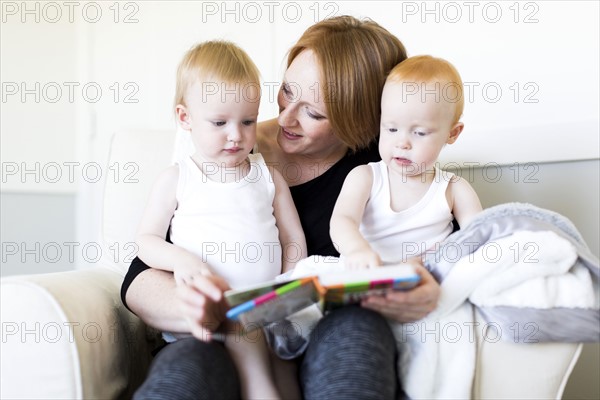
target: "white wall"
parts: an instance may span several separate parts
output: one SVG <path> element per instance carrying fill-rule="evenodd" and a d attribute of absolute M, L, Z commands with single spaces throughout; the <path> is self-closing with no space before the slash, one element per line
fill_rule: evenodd
<path fill-rule="evenodd" d="M 123 94 L 131 92 L 131 104 L 125 99 L 105 99 L 93 105 L 93 157 L 104 154 L 108 137 L 122 127 L 174 128 L 172 109 L 175 68 L 183 52 L 198 41 L 221 38 L 235 41 L 251 55 L 262 72 L 265 84 L 261 109 L 261 119 L 276 116 L 275 92 L 282 75 L 286 51 L 309 25 L 326 16 L 347 14 L 372 18 L 403 40 L 410 54 L 432 54 L 449 59 L 456 65 L 469 89 L 464 118 L 466 129 L 459 142 L 445 151 L 441 162 L 455 161 L 479 165 L 595 159 L 599 157 L 598 113 L 599 101 L 599 7 L 597 2 L 390 2 L 176 2 L 131 2 L 120 8 L 119 23 L 114 23 L 115 10 L 104 10 L 107 17 L 95 24 L 84 24 L 92 43 L 86 73 L 103 87 L 118 86 Z M 79 231 L 98 226 L 93 220 L 82 222 Z M 136 22 L 124 23 L 125 14 Z"/>
<path fill-rule="evenodd" d="M 65 243 L 76 242 L 74 210 L 78 188 L 75 177 L 81 174 L 82 166 L 77 149 L 80 135 L 88 134 L 89 129 L 81 130 L 78 125 L 88 114 L 80 111 L 80 96 L 70 96 L 69 88 L 81 83 L 76 24 L 66 22 L 48 23 L 35 15 L 36 3 L 28 3 L 27 7 L 33 14 L 11 14 L 12 10 L 21 10 L 21 2 L 1 2 L 0 52 L 1 100 L 0 107 L 0 153 L 2 172 L 0 197 L 1 207 L 2 275 L 49 272 L 73 269 L 76 257 L 71 257 Z M 42 4 L 37 2 L 37 9 L 41 12 Z"/>
<path fill-rule="evenodd" d="M 285 52 L 307 27 L 324 16 L 346 14 L 372 18 L 403 40 L 410 54 L 431 54 L 447 58 L 457 66 L 468 88 L 464 121 L 467 126 L 460 142 L 449 149 L 443 160 L 487 163 L 538 162 L 597 158 L 599 154 L 598 116 L 599 100 L 599 3 L 590 1 L 476 2 L 407 1 L 339 2 L 177 2 L 158 1 L 110 2 L 34 2 L 27 3 L 4 1 L 2 5 L 2 158 L 6 172 L 11 172 L 15 162 L 41 162 L 50 178 L 54 177 L 51 162 L 81 162 L 81 168 L 105 153 L 108 139 L 115 130 L 125 127 L 173 128 L 172 107 L 175 68 L 184 51 L 198 41 L 216 38 L 232 39 L 249 52 L 259 67 L 266 83 L 261 110 L 261 118 L 275 117 L 277 109 L 272 99 L 283 70 Z M 76 192 L 82 188 L 63 179 L 56 183 L 42 177 L 39 183 L 15 173 L 3 179 L 3 191 Z M 28 89 L 34 88 L 39 81 L 39 103 L 31 93 L 22 98 L 21 83 Z M 62 88 L 62 97 L 55 103 L 55 86 Z M 74 101 L 69 101 L 69 85 L 74 85 Z M 69 172 L 69 166 L 62 166 L 64 175 Z M 89 166 L 83 173 L 94 174 Z M 105 176 L 115 171 L 103 171 Z"/>
<path fill-rule="evenodd" d="M 175 67 L 183 52 L 195 42 L 215 38 L 231 39 L 241 45 L 256 61 L 267 83 L 280 82 L 284 57 L 289 47 L 318 16 L 347 14 L 374 19 L 399 37 L 406 45 L 410 55 L 427 53 L 447 58 L 457 66 L 469 88 L 464 119 L 466 126 L 463 143 L 452 148 L 449 157 L 463 161 L 504 163 L 572 160 L 598 158 L 599 50 L 598 2 L 400 2 L 382 1 L 378 2 L 228 2 L 141 2 L 138 9 L 130 8 L 138 22 L 126 24 L 103 20 L 91 27 L 94 44 L 92 79 L 107 85 L 117 81 L 122 87 L 131 81 L 140 90 L 133 97 L 140 100 L 137 104 L 110 101 L 98 103 L 96 109 L 98 136 L 103 137 L 122 126 L 172 127 L 172 102 Z M 267 86 L 260 115 L 266 118 L 276 116 L 277 106 L 271 100 L 275 87 Z"/>

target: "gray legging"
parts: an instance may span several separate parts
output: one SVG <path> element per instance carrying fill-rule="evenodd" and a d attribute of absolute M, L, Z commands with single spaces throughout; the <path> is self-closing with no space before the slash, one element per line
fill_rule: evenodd
<path fill-rule="evenodd" d="M 375 312 L 358 307 L 346 307 L 330 313 L 321 320 L 311 335 L 311 340 L 300 367 L 300 382 L 305 399 L 395 399 L 398 394 L 398 385 L 396 369 L 396 349 L 394 337 L 385 319 Z M 217 343 L 206 343 L 188 337 L 168 345 L 159 352 L 144 383 L 135 394 L 134 399 L 238 399 L 240 395 L 238 378 L 233 363 L 222 345 Z"/>

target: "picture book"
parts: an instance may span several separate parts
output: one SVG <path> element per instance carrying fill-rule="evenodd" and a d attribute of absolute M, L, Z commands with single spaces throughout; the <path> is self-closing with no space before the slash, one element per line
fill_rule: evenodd
<path fill-rule="evenodd" d="M 408 264 L 392 266 L 385 266 L 373 269 L 353 270 L 330 270 L 321 272 L 317 274 L 281 281 L 274 281 L 247 288 L 227 291 L 225 297 L 231 309 L 226 313 L 228 318 L 239 321 L 245 325 L 263 326 L 281 319 L 314 304 L 318 304 L 324 312 L 346 305 L 360 302 L 365 297 L 375 295 L 383 295 L 389 291 L 408 290 L 417 285 L 420 279 L 413 266 Z"/>

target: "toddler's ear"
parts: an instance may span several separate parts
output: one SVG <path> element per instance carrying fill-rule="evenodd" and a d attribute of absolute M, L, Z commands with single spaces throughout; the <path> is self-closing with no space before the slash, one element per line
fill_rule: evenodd
<path fill-rule="evenodd" d="M 446 143 L 449 144 L 453 144 L 457 139 L 463 130 L 464 126 L 465 125 L 461 122 L 457 122 L 452 128 L 450 131 L 450 133 Z"/>
<path fill-rule="evenodd" d="M 176 111 L 177 121 L 181 127 L 182 129 L 186 130 L 191 131 L 191 118 L 186 107 L 180 104 L 179 103 L 176 107 Z"/>

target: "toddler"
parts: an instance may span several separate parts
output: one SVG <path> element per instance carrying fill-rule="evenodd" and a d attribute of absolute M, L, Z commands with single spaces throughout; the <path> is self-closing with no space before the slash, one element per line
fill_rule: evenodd
<path fill-rule="evenodd" d="M 382 93 L 379 148 L 382 161 L 356 167 L 348 174 L 336 203 L 331 220 L 331 236 L 348 268 L 369 268 L 403 262 L 431 250 L 452 232 L 454 218 L 462 228 L 482 209 L 478 196 L 467 181 L 441 169 L 436 164 L 439 155 L 445 144 L 454 144 L 465 126 L 460 120 L 464 105 L 462 81 L 456 69 L 447 61 L 429 56 L 416 56 L 401 62 L 389 74 Z"/>
<path fill-rule="evenodd" d="M 179 125 L 190 134 L 196 150 L 194 154 L 179 161 L 160 175 L 152 191 L 140 225 L 137 240 L 140 259 L 154 268 L 173 272 L 177 285 L 189 285 L 195 277 L 209 275 L 222 277 L 231 288 L 238 288 L 270 280 L 293 267 L 295 262 L 306 256 L 306 245 L 301 225 L 286 182 L 276 170 L 268 168 L 260 154 L 250 154 L 256 142 L 256 123 L 260 100 L 260 84 L 258 70 L 246 53 L 232 43 L 214 41 L 199 44 L 186 53 L 177 70 L 175 111 Z M 243 398 L 280 398 L 274 379 L 273 363 L 286 363 L 270 356 L 261 330 L 256 330 L 250 338 L 230 333 L 225 336 L 225 344 L 239 372 Z M 224 330 L 241 332 L 239 327 L 228 326 Z M 165 333 L 167 341 L 174 340 L 177 335 Z M 172 244 L 166 241 L 164 235 L 168 228 Z M 287 368 L 278 364 L 277 372 Z"/>

